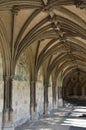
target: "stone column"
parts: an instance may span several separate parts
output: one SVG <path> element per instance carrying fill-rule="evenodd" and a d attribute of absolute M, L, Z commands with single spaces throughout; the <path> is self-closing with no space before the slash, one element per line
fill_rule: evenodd
<path fill-rule="evenodd" d="M 53 109 L 57 108 L 56 99 L 56 92 L 57 94 L 56 89 L 56 83 L 54 81 L 52 84 L 52 101 Z"/>
<path fill-rule="evenodd" d="M 12 86 L 13 81 L 12 77 L 10 77 L 9 82 L 9 120 L 12 125 L 14 121 L 13 118 L 14 120 L 13 114 L 12 101 L 12 96 L 13 84 Z"/>
<path fill-rule="evenodd" d="M 9 76 L 4 76 L 4 97 L 3 110 L 2 125 L 2 130 L 14 130 L 13 116 L 12 101 L 12 78 Z"/>
<path fill-rule="evenodd" d="M 31 120 L 35 120 L 38 119 L 37 110 L 36 96 L 36 82 L 35 81 L 31 81 L 30 84 L 30 108 Z"/>
<path fill-rule="evenodd" d="M 9 97 L 8 99 L 9 95 L 7 94 L 9 94 L 8 85 L 8 77 L 4 77 L 4 94 L 3 107 L 3 113 L 2 122 L 2 126 L 6 125 L 6 124 L 8 121 L 8 111 L 9 103 L 9 99 L 8 101 Z"/>
<path fill-rule="evenodd" d="M 58 101 L 59 101 L 58 105 L 59 107 L 63 107 L 63 103 L 62 94 L 62 87 L 58 87 Z"/>
<path fill-rule="evenodd" d="M 44 114 L 48 114 L 48 87 L 49 83 L 47 82 L 45 82 L 44 85 Z"/>
<path fill-rule="evenodd" d="M 85 87 L 82 87 L 82 96 L 85 97 Z"/>
<path fill-rule="evenodd" d="M 77 87 L 74 87 L 73 91 L 75 98 L 77 95 Z"/>

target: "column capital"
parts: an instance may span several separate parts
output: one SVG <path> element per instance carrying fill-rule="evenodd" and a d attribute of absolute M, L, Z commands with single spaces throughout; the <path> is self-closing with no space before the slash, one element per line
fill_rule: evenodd
<path fill-rule="evenodd" d="M 3 108 L 2 112 L 5 113 L 9 111 L 9 109 L 7 108 Z"/>
<path fill-rule="evenodd" d="M 52 81 L 52 85 L 56 85 L 56 81 Z"/>
<path fill-rule="evenodd" d="M 36 82 L 37 81 L 33 80 L 29 82 L 32 84 L 35 84 Z"/>
<path fill-rule="evenodd" d="M 86 4 L 85 6 L 84 1 L 80 0 L 75 0 L 74 5 L 77 7 L 75 8 L 86 9 Z"/>
<path fill-rule="evenodd" d="M 14 6 L 11 10 L 12 14 L 17 15 L 19 14 L 17 13 L 21 10 L 16 6 Z"/>
<path fill-rule="evenodd" d="M 48 86 L 49 84 L 48 80 L 47 82 L 46 80 L 44 83 L 44 86 Z"/>
<path fill-rule="evenodd" d="M 9 80 L 13 80 L 13 76 L 7 75 L 3 75 L 3 79 L 8 81 Z"/>

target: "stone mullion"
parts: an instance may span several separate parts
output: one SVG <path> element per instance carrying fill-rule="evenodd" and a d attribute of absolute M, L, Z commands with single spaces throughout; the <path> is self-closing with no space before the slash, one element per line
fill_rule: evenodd
<path fill-rule="evenodd" d="M 44 114 L 47 114 L 48 112 L 48 85 L 49 85 L 47 81 L 45 84 L 44 82 Z"/>

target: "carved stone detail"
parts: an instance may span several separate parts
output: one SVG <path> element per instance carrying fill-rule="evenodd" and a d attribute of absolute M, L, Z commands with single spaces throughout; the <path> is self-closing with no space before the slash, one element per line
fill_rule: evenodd
<path fill-rule="evenodd" d="M 76 8 L 85 9 L 86 9 L 86 6 L 82 0 L 75 0 L 74 4 L 76 5 Z"/>
<path fill-rule="evenodd" d="M 19 8 L 14 6 L 11 11 L 12 11 L 13 14 L 18 15 L 18 12 L 21 10 Z"/>

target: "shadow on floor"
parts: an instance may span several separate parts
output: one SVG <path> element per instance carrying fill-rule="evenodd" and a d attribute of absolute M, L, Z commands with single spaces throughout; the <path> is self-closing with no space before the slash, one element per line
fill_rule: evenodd
<path fill-rule="evenodd" d="M 82 130 L 86 130 L 86 128 L 77 127 L 69 126 L 63 126 L 59 125 L 57 126 L 57 130 Z M 56 130 L 56 129 L 50 129 L 52 130 Z"/>

